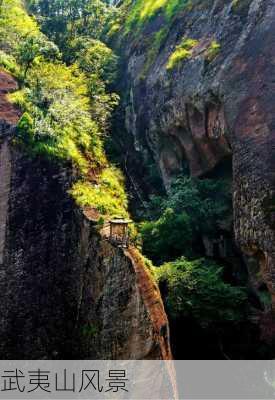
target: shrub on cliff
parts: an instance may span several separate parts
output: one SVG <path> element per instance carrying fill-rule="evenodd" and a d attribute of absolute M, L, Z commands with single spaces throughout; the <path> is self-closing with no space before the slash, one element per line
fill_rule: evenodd
<path fill-rule="evenodd" d="M 23 140 L 27 142 L 31 142 L 33 139 L 33 133 L 34 135 L 33 126 L 33 120 L 29 113 L 27 112 L 25 112 L 19 121 L 18 126 L 18 133 L 22 138 Z"/>
<path fill-rule="evenodd" d="M 121 216 L 127 217 L 127 197 L 124 188 L 124 180 L 120 171 L 112 166 L 104 169 L 100 176 L 98 184 L 93 184 L 87 181 L 79 181 L 73 185 L 71 192 L 74 198 L 76 199 L 79 206 L 84 207 L 94 204 L 97 210 L 104 215 L 114 215 L 119 211 Z"/>
<path fill-rule="evenodd" d="M 0 66 L 7 71 L 11 72 L 14 76 L 18 76 L 19 74 L 19 68 L 14 57 L 8 54 L 1 50 L 0 51 Z"/>
<path fill-rule="evenodd" d="M 206 179 L 202 180 L 190 178 L 180 178 L 175 180 L 171 187 L 167 197 L 152 197 L 151 201 L 148 205 L 148 209 L 145 215 L 149 220 L 143 222 L 140 226 L 140 230 L 143 241 L 143 247 L 145 254 L 157 264 L 174 259 L 183 255 L 189 257 L 195 257 L 199 254 L 202 240 L 202 235 L 215 236 L 219 230 L 219 226 L 221 222 L 230 221 L 232 210 L 232 203 L 230 189 L 230 184 L 225 180 L 214 180 Z"/>
<path fill-rule="evenodd" d="M 3 0 L 0 9 L 0 33 L 4 33 L 0 40 L 0 62 L 8 70 L 21 80 L 21 90 L 8 97 L 21 108 L 23 115 L 18 125 L 18 137 L 15 142 L 20 143 L 31 156 L 42 156 L 72 165 L 79 179 L 71 192 L 78 204 L 94 207 L 104 214 L 127 214 L 127 204 L 123 181 L 118 178 L 118 171 L 108 163 L 104 150 L 104 136 L 106 132 L 111 111 L 118 101 L 118 96 L 108 92 L 106 88 L 115 76 L 117 58 L 107 46 L 97 40 L 85 37 L 85 40 L 76 42 L 74 36 L 69 36 L 72 20 L 78 27 L 73 33 L 75 35 L 84 30 L 88 34 L 89 28 L 84 22 L 85 17 L 87 24 L 95 17 L 100 26 L 92 28 L 91 35 L 97 35 L 96 30 L 101 30 L 102 21 L 97 11 L 101 13 L 107 6 L 101 2 L 91 1 L 89 15 L 78 15 L 77 22 L 65 13 L 73 5 L 73 11 L 78 13 L 79 1 L 73 3 L 54 1 L 48 3 L 55 17 L 61 16 L 66 19 L 66 27 L 54 26 L 50 37 L 61 39 L 60 44 L 70 52 L 74 49 L 74 63 L 69 66 L 60 60 L 61 55 L 56 45 L 42 33 L 34 19 L 27 14 L 20 0 Z M 50 15 L 50 19 L 43 20 L 48 27 L 57 20 Z M 36 1 L 31 5 L 40 7 L 46 3 Z M 96 192 L 100 186 L 100 193 Z M 88 2 L 83 2 L 82 7 Z"/>
<path fill-rule="evenodd" d="M 100 39 L 107 25 L 109 20 L 113 18 L 116 12 L 116 8 L 109 5 L 105 1 L 97 0 L 53 0 L 49 1 L 41 0 L 26 0 L 30 11 L 39 16 L 42 31 L 52 40 L 58 45 L 62 52 L 66 61 L 71 63 L 75 61 L 75 54 L 71 51 L 72 47 L 72 42 L 79 37 L 86 38 Z"/>
<path fill-rule="evenodd" d="M 163 14 L 168 23 L 178 11 L 186 6 L 189 2 L 189 0 L 136 0 L 130 8 L 126 21 L 125 26 L 125 30 L 127 33 L 139 29 L 147 22 L 154 17 L 159 14 Z"/>
<path fill-rule="evenodd" d="M 171 208 L 164 209 L 164 211 L 162 216 L 155 221 L 151 221 L 143 222 L 140 229 L 143 242 L 143 252 L 157 264 L 159 264 L 165 261 L 174 259 L 182 254 L 192 257 L 192 245 L 194 241 L 194 233 L 192 227 L 192 221 L 189 215 L 184 211 L 178 214 Z"/>
<path fill-rule="evenodd" d="M 27 37 L 30 33 L 39 35 L 39 31 L 38 26 L 34 19 L 29 16 L 22 5 L 22 0 L 3 0 L 1 4 L 0 11 L 0 48 L 9 54 L 14 51 L 22 39 Z"/>
<path fill-rule="evenodd" d="M 198 43 L 198 41 L 194 39 L 186 38 L 188 39 L 185 39 L 178 45 L 174 51 L 170 56 L 166 67 L 168 71 L 173 69 L 180 63 L 184 60 L 189 58 L 192 54 L 192 50 Z"/>
<path fill-rule="evenodd" d="M 207 48 L 206 57 L 206 61 L 209 62 L 213 61 L 219 53 L 221 49 L 221 45 L 215 40 L 213 40 L 210 45 L 208 49 Z"/>
<path fill-rule="evenodd" d="M 53 60 L 60 57 L 59 51 L 56 45 L 52 42 L 48 40 L 43 36 L 38 35 L 32 36 L 30 35 L 20 41 L 17 48 L 17 58 L 19 63 L 23 69 L 23 80 L 25 80 L 27 76 L 28 71 L 35 62 L 39 62 L 39 58 L 42 58 L 46 60 Z"/>
<path fill-rule="evenodd" d="M 160 285 L 164 288 L 166 306 L 169 314 L 174 318 L 193 318 L 203 327 L 211 327 L 218 329 L 219 324 L 223 324 L 227 322 L 237 322 L 244 318 L 245 304 L 247 297 L 246 289 L 241 287 L 236 287 L 223 281 L 223 268 L 212 261 L 211 262 L 204 259 L 189 261 L 184 258 L 181 258 L 173 262 L 167 263 L 160 267 L 154 270 Z"/>

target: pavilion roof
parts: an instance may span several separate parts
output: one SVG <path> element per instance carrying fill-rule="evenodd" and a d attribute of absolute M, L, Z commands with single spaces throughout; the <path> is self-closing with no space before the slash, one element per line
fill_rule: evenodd
<path fill-rule="evenodd" d="M 128 224 L 132 222 L 133 221 L 121 218 L 115 218 L 109 221 L 112 224 Z"/>

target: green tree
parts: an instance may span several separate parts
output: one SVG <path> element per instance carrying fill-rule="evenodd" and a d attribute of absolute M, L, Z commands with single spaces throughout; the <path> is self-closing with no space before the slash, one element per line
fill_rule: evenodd
<path fill-rule="evenodd" d="M 192 221 L 190 216 L 185 211 L 178 214 L 171 208 L 167 208 L 161 217 L 155 221 L 148 221 L 141 224 L 141 233 L 143 241 L 143 252 L 158 265 L 168 260 L 172 260 L 183 254 L 187 256 L 191 257 L 193 253 L 192 248 L 194 237 L 194 233 L 192 227 Z"/>
<path fill-rule="evenodd" d="M 214 236 L 218 235 L 221 228 L 221 224 L 231 225 L 232 205 L 230 183 L 224 180 L 212 180 L 208 179 L 202 180 L 187 177 L 176 179 L 166 197 L 152 197 L 145 215 L 148 220 L 140 224 L 140 230 L 143 241 L 143 247 L 145 254 L 157 264 L 172 260 L 181 256 L 192 257 L 202 256 L 201 249 L 202 235 Z"/>
<path fill-rule="evenodd" d="M 96 75 L 99 79 L 104 81 L 107 85 L 115 81 L 116 76 L 118 64 L 118 58 L 109 47 L 108 47 L 102 42 L 98 40 L 92 39 L 87 39 L 82 42 L 81 46 L 76 44 L 82 39 L 82 37 L 76 41 L 75 45 L 79 48 L 76 52 L 76 58 L 80 67 L 87 75 Z"/>
<path fill-rule="evenodd" d="M 57 59 L 60 55 L 59 51 L 56 45 L 52 42 L 48 40 L 43 36 L 27 36 L 24 40 L 20 41 L 17 50 L 17 58 L 18 62 L 22 65 L 23 69 L 23 80 L 25 81 L 28 72 L 30 68 L 35 62 L 40 62 L 38 60 L 42 58 L 47 61 Z"/>
<path fill-rule="evenodd" d="M 247 296 L 246 289 L 242 287 L 237 287 L 223 281 L 223 268 L 214 263 L 203 259 L 193 261 L 189 261 L 183 257 L 173 262 L 167 263 L 160 267 L 154 269 L 160 285 L 165 285 L 166 289 L 165 301 L 168 312 L 173 318 L 191 318 L 197 321 L 198 324 L 205 328 L 213 328 L 217 329 L 225 323 L 239 322 L 245 316 Z"/>
<path fill-rule="evenodd" d="M 38 16 L 41 23 L 43 32 L 51 38 L 57 44 L 64 54 L 65 58 L 70 60 L 70 42 L 80 36 L 86 36 L 95 39 L 99 39 L 106 26 L 116 11 L 117 10 L 106 2 L 99 0 L 53 0 L 49 1 L 41 0 L 28 0 L 29 9 Z"/>

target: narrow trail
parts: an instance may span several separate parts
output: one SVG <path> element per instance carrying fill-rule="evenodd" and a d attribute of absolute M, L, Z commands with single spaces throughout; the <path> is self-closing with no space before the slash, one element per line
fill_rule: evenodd
<path fill-rule="evenodd" d="M 8 101 L 7 96 L 8 93 L 15 91 L 18 87 L 17 83 L 13 77 L 7 73 L 0 69 L 0 120 L 4 121 L 12 125 L 16 125 L 19 119 L 21 114 L 19 109 Z"/>
<path fill-rule="evenodd" d="M 139 253 L 134 247 L 130 246 L 129 248 L 124 250 L 124 254 L 131 259 L 134 267 L 137 278 L 137 283 L 144 302 L 150 315 L 151 320 L 155 330 L 155 342 L 158 343 L 161 351 L 161 359 L 166 360 L 172 359 L 172 355 L 170 351 L 169 342 L 169 330 L 168 321 L 166 316 L 158 287 L 146 269 L 142 258 Z"/>

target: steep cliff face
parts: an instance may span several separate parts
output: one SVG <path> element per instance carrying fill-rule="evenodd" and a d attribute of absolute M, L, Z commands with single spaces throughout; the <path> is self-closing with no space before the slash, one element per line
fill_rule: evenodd
<path fill-rule="evenodd" d="M 5 92 L 16 89 L 16 83 L 9 75 L 0 72 L 0 268 L 0 354 L 2 359 L 71 359 L 166 359 L 171 358 L 167 320 L 157 286 L 151 278 L 135 249 L 131 248 L 126 251 L 113 245 L 101 236 L 95 224 L 77 207 L 68 193 L 74 178 L 73 169 L 69 166 L 61 166 L 45 159 L 31 157 L 15 144 L 16 132 L 15 125 L 20 114 L 7 100 Z"/>
<path fill-rule="evenodd" d="M 165 25 L 161 11 L 145 26 L 141 37 L 129 40 L 123 51 L 127 60 L 127 76 L 129 80 L 125 124 L 136 150 L 147 161 L 151 153 L 158 166 L 165 186 L 168 187 L 173 176 L 180 173 L 187 165 L 192 176 L 202 176 L 212 171 L 226 159 L 233 161 L 235 239 L 238 245 L 247 256 L 249 266 L 256 258 L 261 273 L 253 275 L 251 267 L 252 281 L 257 289 L 265 282 L 274 298 L 275 292 L 275 255 L 274 204 L 275 182 L 274 178 L 275 156 L 275 125 L 274 112 L 275 96 L 274 87 L 275 77 L 274 52 L 275 0 L 217 0 L 213 1 L 193 1 L 176 15 L 168 33 L 155 54 L 155 58 L 149 60 L 155 35 Z M 167 68 L 170 57 L 178 46 L 187 39 L 194 40 L 188 52 L 173 69 Z"/>

